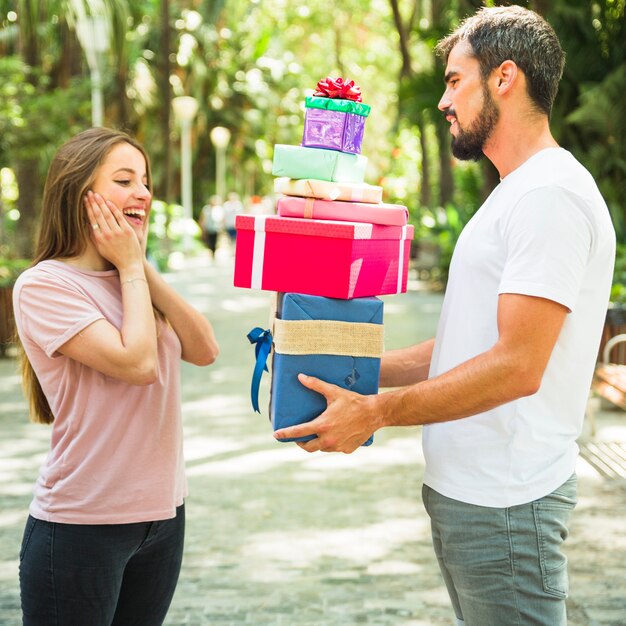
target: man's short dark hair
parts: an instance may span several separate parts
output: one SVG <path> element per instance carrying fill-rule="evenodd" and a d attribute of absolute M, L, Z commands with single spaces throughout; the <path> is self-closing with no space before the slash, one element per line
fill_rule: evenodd
<path fill-rule="evenodd" d="M 512 60 L 526 75 L 529 96 L 536 106 L 549 117 L 562 75 L 565 62 L 565 55 L 555 32 L 545 19 L 534 12 L 519 6 L 507 7 L 484 7 L 463 21 L 456 30 L 439 42 L 436 48 L 437 53 L 446 61 L 453 47 L 462 41 L 467 41 L 472 48 L 474 57 L 478 60 L 483 78 L 487 78 L 493 70 L 506 60 Z"/>

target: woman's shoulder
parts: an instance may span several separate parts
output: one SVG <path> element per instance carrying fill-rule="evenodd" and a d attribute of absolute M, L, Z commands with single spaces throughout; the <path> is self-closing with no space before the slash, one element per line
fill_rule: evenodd
<path fill-rule="evenodd" d="M 85 273 L 66 263 L 52 259 L 48 259 L 39 262 L 21 273 L 16 282 L 14 289 L 19 293 L 25 288 L 29 289 L 36 288 L 43 288 L 82 293 L 90 290 L 90 281 L 94 279 L 88 275 L 90 273 Z"/>
<path fill-rule="evenodd" d="M 63 263 L 53 260 L 44 260 L 28 268 L 20 274 L 15 284 L 16 289 L 28 285 L 43 284 L 57 280 L 67 274 L 64 272 Z"/>

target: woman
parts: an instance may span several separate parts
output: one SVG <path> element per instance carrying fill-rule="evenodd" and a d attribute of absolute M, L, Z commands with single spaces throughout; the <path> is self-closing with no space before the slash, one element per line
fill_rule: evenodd
<path fill-rule="evenodd" d="M 24 625 L 157 625 L 163 622 L 175 590 L 182 559 L 186 486 L 182 448 L 179 369 L 181 358 L 197 365 L 208 365 L 216 359 L 219 349 L 210 323 L 167 285 L 145 257 L 151 197 L 151 179 L 148 159 L 142 147 L 124 133 L 96 127 L 81 133 L 63 145 L 53 159 L 45 186 L 39 238 L 34 265 L 20 276 L 14 290 L 14 307 L 19 337 L 23 347 L 23 379 L 34 421 L 52 423 L 51 449 L 40 471 L 20 552 L 20 583 Z"/>

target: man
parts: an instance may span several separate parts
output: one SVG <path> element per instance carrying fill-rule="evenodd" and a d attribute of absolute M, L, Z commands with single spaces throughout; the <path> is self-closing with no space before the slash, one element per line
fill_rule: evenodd
<path fill-rule="evenodd" d="M 517 6 L 481 9 L 437 46 L 446 62 L 445 92 L 438 106 L 450 123 L 453 154 L 462 159 L 490 158 L 502 180 L 463 231 L 455 249 L 436 339 L 383 355 L 380 386 L 400 388 L 372 396 L 361 396 L 301 374 L 301 383 L 327 397 L 327 410 L 312 422 L 275 432 L 277 439 L 315 434 L 317 438 L 299 445 L 306 450 L 353 452 L 378 427 L 423 424 L 423 442 L 426 464 L 422 497 L 431 519 L 434 546 L 459 624 L 474 626 L 536 625 L 555 626 L 566 624 L 565 600 L 568 589 L 566 559 L 561 550 L 571 509 L 575 506 L 577 445 L 609 295 L 615 251 L 615 236 L 606 206 L 588 172 L 566 151 L 558 147 L 549 129 L 549 117 L 564 64 L 564 55 L 553 29 L 539 15 Z"/>

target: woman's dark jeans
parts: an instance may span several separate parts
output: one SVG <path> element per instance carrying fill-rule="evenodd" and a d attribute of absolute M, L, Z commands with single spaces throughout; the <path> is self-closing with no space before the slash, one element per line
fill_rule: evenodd
<path fill-rule="evenodd" d="M 184 504 L 177 508 L 176 518 L 152 522 L 106 525 L 88 525 L 53 523 L 28 517 L 20 553 L 20 585 L 24 626 L 157 626 L 163 623 L 175 591 L 182 560 L 185 520 Z"/>

